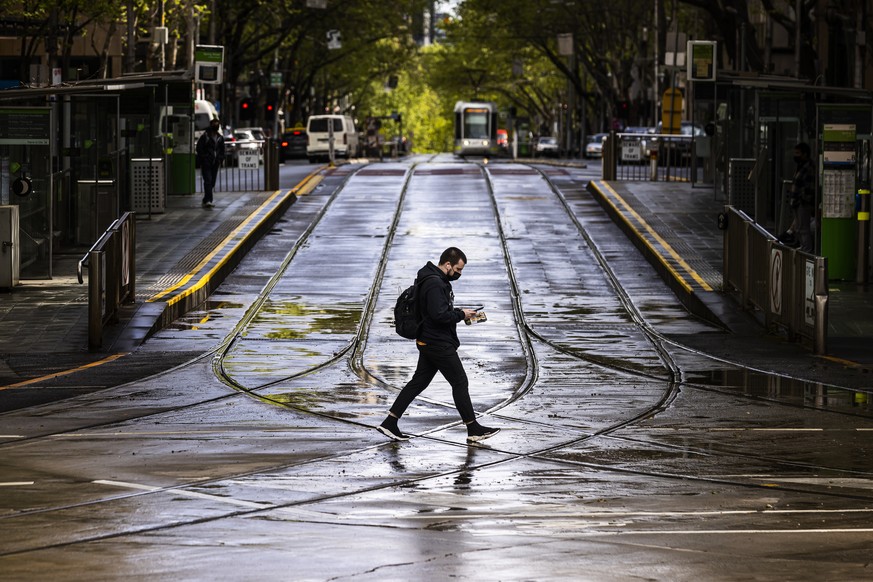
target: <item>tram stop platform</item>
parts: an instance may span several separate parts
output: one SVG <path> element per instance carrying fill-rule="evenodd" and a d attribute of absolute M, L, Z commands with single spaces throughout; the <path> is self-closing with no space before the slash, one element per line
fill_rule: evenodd
<path fill-rule="evenodd" d="M 678 295 L 688 292 L 690 298 L 686 303 L 690 310 L 706 319 L 715 319 L 731 331 L 734 339 L 745 344 L 744 359 L 755 358 L 754 350 L 766 350 L 771 358 L 773 350 L 792 350 L 795 346 L 776 330 L 766 330 L 761 316 L 741 307 L 737 299 L 722 292 L 723 233 L 718 227 L 718 216 L 724 209 L 725 201 L 716 199 L 711 187 L 694 186 L 686 182 L 628 182 L 591 180 L 588 189 L 643 253 Z M 830 280 L 828 287 L 828 325 L 826 352 L 822 357 L 837 366 L 863 372 L 873 371 L 873 286 Z M 790 373 L 810 364 L 785 361 L 785 372 Z M 817 361 L 805 347 L 809 362 Z M 873 376 L 865 381 L 873 386 Z"/>
<path fill-rule="evenodd" d="M 0 291 L 0 392 L 14 387 L 50 384 L 50 379 L 130 353 L 161 326 L 201 301 L 222 282 L 259 238 L 303 194 L 320 180 L 315 171 L 293 189 L 274 192 L 242 192 L 217 196 L 215 209 L 202 209 L 199 195 L 168 197 L 165 213 L 137 217 L 136 303 L 121 314 L 120 322 L 105 329 L 101 350 L 88 351 L 88 286 L 77 282 L 77 264 L 87 251 L 55 255 L 52 280 L 26 280 L 10 291 Z M 724 206 L 708 190 L 681 183 L 649 182 L 605 182 L 594 180 L 588 190 L 598 198 L 612 197 L 613 219 L 633 226 L 625 231 L 630 237 L 660 239 L 681 261 L 692 267 L 702 281 L 694 281 L 694 295 L 730 331 L 729 338 L 699 347 L 730 359 L 761 360 L 762 368 L 772 372 L 775 352 L 778 369 L 825 382 L 836 374 L 846 376 L 851 385 L 869 388 L 873 383 L 873 349 L 873 297 L 867 289 L 852 285 L 833 285 L 830 293 L 828 355 L 815 357 L 808 349 L 774 336 L 760 325 L 732 299 L 721 293 L 722 234 L 715 219 Z"/>

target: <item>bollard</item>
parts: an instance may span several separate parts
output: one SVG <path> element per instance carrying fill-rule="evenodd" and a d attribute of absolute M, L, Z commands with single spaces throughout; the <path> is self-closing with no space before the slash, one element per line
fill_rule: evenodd
<path fill-rule="evenodd" d="M 649 177 L 650 181 L 657 181 L 658 177 L 658 154 L 657 150 L 653 150 L 651 154 L 650 159 L 650 175 Z"/>
<path fill-rule="evenodd" d="M 858 234 L 858 246 L 856 276 L 856 281 L 862 284 L 867 283 L 867 266 L 870 241 L 870 189 L 858 189 L 858 195 L 859 201 L 857 214 Z"/>

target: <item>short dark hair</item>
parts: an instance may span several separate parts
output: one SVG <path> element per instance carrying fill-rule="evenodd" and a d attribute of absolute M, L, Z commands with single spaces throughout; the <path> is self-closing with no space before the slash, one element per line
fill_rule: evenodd
<path fill-rule="evenodd" d="M 809 158 L 811 157 L 811 150 L 808 144 L 804 142 L 799 142 L 795 147 L 796 150 L 799 150 L 804 157 Z"/>
<path fill-rule="evenodd" d="M 467 261 L 467 257 L 461 250 L 455 247 L 450 247 L 443 251 L 439 259 L 439 264 L 443 264 L 448 261 L 452 266 L 463 260 L 466 265 Z"/>

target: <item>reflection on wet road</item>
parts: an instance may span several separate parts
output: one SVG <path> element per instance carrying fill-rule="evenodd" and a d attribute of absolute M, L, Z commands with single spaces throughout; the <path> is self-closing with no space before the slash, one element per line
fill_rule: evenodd
<path fill-rule="evenodd" d="M 191 314 L 146 344 L 156 355 L 182 344 L 211 345 L 209 357 L 134 385 L 4 417 L 7 440 L 0 463 L 6 503 L 0 519 L 17 533 L 0 543 L 0 567 L 12 579 L 25 579 L 37 564 L 77 565 L 99 578 L 138 576 L 195 580 L 204 569 L 242 580 L 256 567 L 259 578 L 335 579 L 726 579 L 796 575 L 825 579 L 856 579 L 865 575 L 873 498 L 868 440 L 872 428 L 866 394 L 749 371 L 666 341 L 665 336 L 726 333 L 689 315 L 589 197 L 584 195 L 584 172 L 495 163 L 482 166 L 444 158 L 347 168 L 341 179 L 292 207 L 292 213 L 313 209 L 308 225 L 291 220 L 263 243 L 201 312 Z M 400 426 L 416 437 L 406 443 L 389 443 L 373 429 L 415 368 L 415 347 L 393 333 L 393 301 L 422 265 L 448 246 L 460 246 L 470 258 L 462 277 L 454 286 L 457 306 L 485 305 L 488 322 L 458 328 L 475 407 L 503 432 L 482 446 L 466 446 L 447 383 L 439 377 L 408 411 Z"/>

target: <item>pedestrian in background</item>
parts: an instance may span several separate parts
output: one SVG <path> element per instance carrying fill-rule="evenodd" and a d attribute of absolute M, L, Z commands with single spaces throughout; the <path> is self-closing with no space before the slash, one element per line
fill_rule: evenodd
<path fill-rule="evenodd" d="M 213 208 L 213 192 L 220 166 L 225 156 L 225 144 L 221 129 L 220 119 L 212 119 L 208 128 L 199 138 L 196 145 L 196 156 L 201 169 L 201 175 L 203 183 L 204 193 L 201 205 L 205 208 Z"/>
<path fill-rule="evenodd" d="M 801 142 L 794 147 L 793 156 L 796 168 L 789 193 L 789 202 L 794 216 L 792 224 L 787 231 L 777 238 L 788 246 L 799 247 L 802 251 L 810 253 L 814 252 L 814 244 L 811 225 L 815 206 L 815 168 L 811 158 L 811 149 L 807 143 Z"/>
<path fill-rule="evenodd" d="M 417 396 L 428 387 L 438 371 L 451 384 L 454 403 L 467 429 L 467 440 L 471 442 L 480 441 L 496 434 L 500 429 L 486 427 L 478 423 L 470 398 L 466 373 L 457 352 L 460 345 L 456 331 L 457 323 L 478 315 L 475 309 L 463 309 L 454 307 L 454 297 L 451 283 L 460 277 L 467 261 L 465 254 L 457 247 L 450 247 L 441 254 L 438 265 L 429 262 L 417 272 L 419 311 L 423 318 L 416 341 L 419 354 L 417 366 L 412 378 L 401 391 L 378 430 L 391 439 L 401 441 L 410 439 L 398 427 L 398 420 Z"/>

